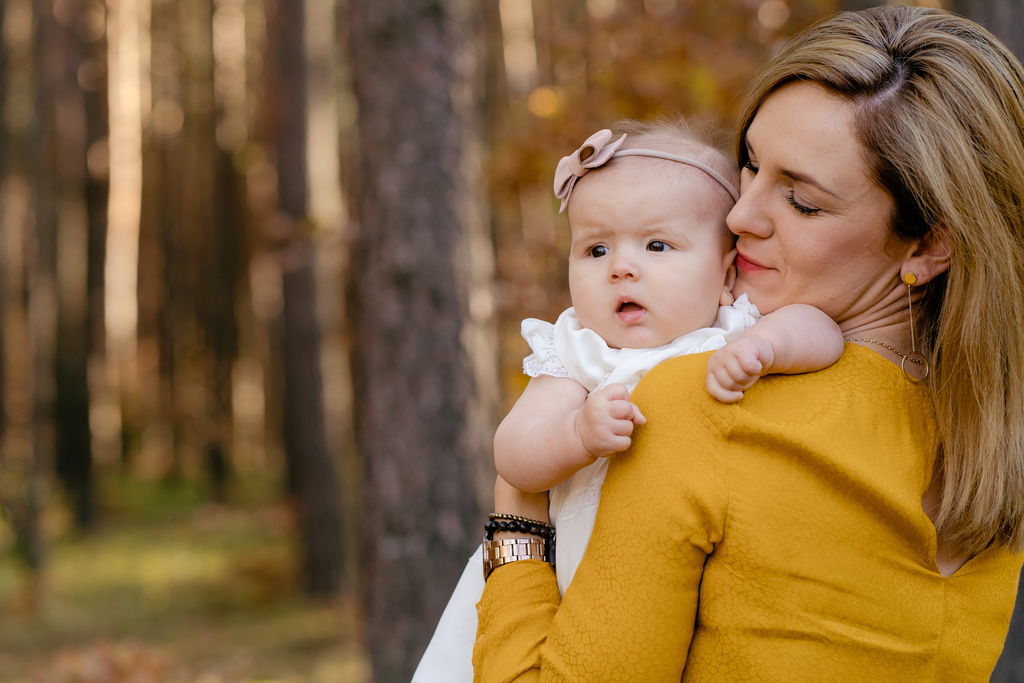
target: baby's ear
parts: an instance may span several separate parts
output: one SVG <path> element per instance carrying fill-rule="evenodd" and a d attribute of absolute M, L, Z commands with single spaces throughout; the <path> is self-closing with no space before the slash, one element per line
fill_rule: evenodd
<path fill-rule="evenodd" d="M 728 252 L 725 257 L 724 263 L 726 270 L 724 283 L 719 302 L 719 306 L 728 306 L 734 304 L 735 298 L 731 291 L 735 282 L 737 273 L 734 261 L 736 254 L 736 250 L 734 249 Z"/>

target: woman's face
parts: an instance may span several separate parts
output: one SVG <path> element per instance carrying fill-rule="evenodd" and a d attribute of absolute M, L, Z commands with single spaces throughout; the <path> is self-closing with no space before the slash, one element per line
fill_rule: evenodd
<path fill-rule="evenodd" d="M 737 279 L 734 294 L 746 293 L 764 313 L 792 303 L 812 304 L 824 311 L 846 329 L 880 316 L 884 299 L 898 286 L 900 265 L 907 250 L 888 228 L 894 205 L 891 196 L 871 179 L 862 148 L 852 126 L 853 109 L 849 103 L 811 82 L 793 82 L 778 89 L 762 103 L 745 136 L 749 160 L 742 170 L 741 197 L 726 219 L 729 229 L 737 235 Z"/>

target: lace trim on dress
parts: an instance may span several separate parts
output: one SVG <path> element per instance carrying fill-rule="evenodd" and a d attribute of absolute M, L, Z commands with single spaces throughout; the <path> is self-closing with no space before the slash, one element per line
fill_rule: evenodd
<path fill-rule="evenodd" d="M 542 375 L 557 377 L 571 378 L 571 375 L 560 361 L 556 355 L 552 354 L 545 358 L 541 358 L 534 352 L 523 359 L 523 373 L 531 377 L 536 377 Z"/>

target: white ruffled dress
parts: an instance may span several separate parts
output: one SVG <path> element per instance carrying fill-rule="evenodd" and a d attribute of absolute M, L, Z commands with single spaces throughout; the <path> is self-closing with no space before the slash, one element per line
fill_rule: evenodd
<path fill-rule="evenodd" d="M 757 308 L 742 294 L 732 306 L 720 307 L 715 325 L 688 333 L 663 346 L 643 349 L 618 349 L 609 347 L 597 333 L 581 326 L 573 308 L 565 310 L 553 325 L 535 318 L 522 321 L 521 332 L 533 351 L 524 360 L 524 372 L 531 377 L 546 375 L 572 378 L 592 392 L 612 383 L 622 383 L 632 391 L 645 373 L 663 361 L 673 357 L 718 349 L 734 339 L 760 317 Z M 479 547 L 469 560 L 413 678 L 413 683 L 471 683 L 473 676 L 471 659 L 477 624 L 476 606 L 484 587 L 481 552 Z M 557 530 L 556 572 L 559 589 L 564 593 L 579 565 L 591 535 L 609 458 L 600 458 L 550 491 L 550 517 Z"/>

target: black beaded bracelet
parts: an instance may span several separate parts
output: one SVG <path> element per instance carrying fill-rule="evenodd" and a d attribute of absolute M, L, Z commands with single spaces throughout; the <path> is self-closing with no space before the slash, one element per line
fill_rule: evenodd
<path fill-rule="evenodd" d="M 546 560 L 554 565 L 556 529 L 550 524 L 516 515 L 501 513 L 490 513 L 488 517 L 488 521 L 485 525 L 485 540 L 493 540 L 494 532 L 505 531 L 516 533 L 523 533 L 539 537 L 546 541 Z"/>
<path fill-rule="evenodd" d="M 487 540 L 492 540 L 495 532 L 502 531 L 508 531 L 518 533 L 524 533 L 539 537 L 549 541 L 554 539 L 555 529 L 551 524 L 514 515 L 498 513 L 493 513 L 488 516 L 488 521 L 485 525 L 485 532 Z"/>

